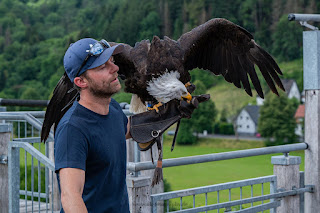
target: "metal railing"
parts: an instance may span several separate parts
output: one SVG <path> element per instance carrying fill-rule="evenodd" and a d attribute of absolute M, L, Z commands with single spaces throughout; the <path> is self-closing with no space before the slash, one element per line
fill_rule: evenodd
<path fill-rule="evenodd" d="M 49 139 L 46 144 L 40 143 L 40 134 L 42 123 L 39 119 L 43 118 L 46 112 L 31 111 L 29 112 L 0 112 L 0 120 L 11 125 L 13 130 L 11 133 L 11 137 L 8 149 L 9 175 L 9 208 L 10 212 L 19 212 L 20 210 L 23 212 L 44 211 L 42 210 L 54 212 L 54 205 L 60 206 L 59 200 L 56 200 L 53 189 L 57 187 L 54 172 L 54 165 L 52 159 L 49 158 L 49 153 L 53 151 L 52 140 Z M 52 133 L 49 138 L 53 138 Z"/>
<path fill-rule="evenodd" d="M 216 210 L 219 213 L 222 208 L 227 212 L 231 212 L 233 207 L 238 210 L 235 212 L 262 212 L 271 209 L 271 212 L 276 212 L 276 207 L 280 206 L 280 202 L 279 198 L 300 194 L 300 212 L 304 212 L 304 192 L 313 192 L 313 186 L 304 186 L 304 172 L 300 172 L 300 188 L 286 191 L 283 189 L 277 189 L 277 177 L 274 175 L 226 183 L 194 188 L 151 195 L 152 208 L 152 212 L 156 213 L 159 200 L 160 201 L 166 201 L 166 212 L 185 213 L 205 212 L 211 210 Z M 170 200 L 174 199 L 179 197 L 180 201 L 179 210 L 174 211 L 170 211 Z M 183 209 L 183 197 L 192 196 L 193 202 L 193 207 Z M 205 206 L 196 207 L 196 195 L 200 195 L 205 194 Z M 258 185 L 261 185 L 261 196 L 254 196 L 253 187 Z M 228 201 L 221 202 L 220 195 L 223 191 L 227 191 L 229 197 Z M 236 197 L 240 199 L 231 200 L 231 190 L 235 190 L 238 188 L 239 195 Z M 248 187 L 250 187 L 250 196 L 248 197 L 243 196 L 243 188 Z M 209 205 L 208 196 L 209 193 L 216 193 L 216 200 L 211 201 Z M 264 191 L 264 184 L 266 184 L 269 183 L 270 193 L 265 195 Z M 251 206 L 244 209 L 243 204 L 251 204 Z M 263 202 L 267 200 L 267 204 Z M 262 202 L 260 203 L 253 205 L 258 202 Z"/>
<path fill-rule="evenodd" d="M 49 157 L 49 151 L 50 139 L 45 145 L 45 153 L 43 153 L 43 144 L 40 145 L 39 131 L 41 130 L 42 122 L 36 118 L 42 119 L 44 116 L 44 112 L 0 112 L 0 119 L 10 123 L 14 126 L 12 136 L 12 140 L 9 145 L 9 161 L 11 165 L 9 172 L 9 191 L 11 212 L 17 212 L 20 205 L 20 196 L 24 197 L 24 206 L 31 205 L 31 210 L 40 210 L 40 206 L 44 203 L 46 211 L 54 209 L 53 203 L 57 198 L 52 190 L 55 183 L 54 166 L 53 162 Z M 258 212 L 270 209 L 272 211 L 280 204 L 277 198 L 303 193 L 307 191 L 312 192 L 312 186 L 303 187 L 302 184 L 299 189 L 295 189 L 287 191 L 278 191 L 276 176 L 267 176 L 258 178 L 208 186 L 151 195 L 153 212 L 157 212 L 157 207 L 160 201 L 167 201 L 166 208 L 169 213 L 170 200 L 180 198 L 180 210 L 174 212 L 199 212 L 217 209 L 218 213 L 221 209 L 226 209 L 226 211 L 232 211 L 231 207 L 239 206 L 238 212 Z M 309 147 L 306 143 L 293 144 L 274 147 L 261 148 L 211 154 L 170 159 L 163 160 L 163 167 L 168 167 L 193 164 L 246 157 L 276 153 L 287 153 L 298 150 L 304 150 Z M 128 162 L 127 169 L 135 174 L 140 171 L 154 169 L 156 164 L 149 162 Z M 20 189 L 20 171 L 28 172 L 27 163 L 31 160 L 31 187 L 29 191 L 28 186 L 28 175 L 24 176 L 25 187 Z M 182 204 L 185 196 L 193 196 L 193 207 L 185 209 Z M 200 207 L 195 206 L 196 197 L 202 194 L 205 196 L 205 205 Z M 225 190 L 229 191 L 229 200 L 223 203 L 218 194 Z M 261 196 L 253 196 L 253 186 L 261 183 Z M 239 199 L 235 200 L 231 200 L 231 190 L 235 190 L 236 187 L 240 189 Z M 207 197 L 209 193 L 217 193 L 217 203 L 209 202 Z M 242 191 L 245 186 L 251 187 L 251 197 L 244 197 Z M 24 150 L 24 168 L 20 170 L 21 166 L 20 162 L 20 149 Z M 266 184 L 270 185 L 270 194 L 264 194 Z M 45 178 L 45 190 L 41 186 L 41 179 Z M 251 207 L 247 207 L 243 208 L 243 204 L 251 203 Z M 261 202 L 261 205 L 252 205 L 257 202 Z M 42 177 L 41 173 L 43 170 L 46 172 Z M 37 161 L 37 167 L 34 166 L 34 161 Z M 34 183 L 36 177 L 38 178 L 38 182 Z M 54 138 L 51 133 L 50 138 Z"/>

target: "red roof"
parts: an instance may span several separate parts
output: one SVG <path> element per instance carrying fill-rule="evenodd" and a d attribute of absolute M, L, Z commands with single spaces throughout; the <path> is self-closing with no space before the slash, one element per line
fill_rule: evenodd
<path fill-rule="evenodd" d="M 298 109 L 296 110 L 295 117 L 296 119 L 300 118 L 304 118 L 305 116 L 305 105 L 299 105 Z"/>

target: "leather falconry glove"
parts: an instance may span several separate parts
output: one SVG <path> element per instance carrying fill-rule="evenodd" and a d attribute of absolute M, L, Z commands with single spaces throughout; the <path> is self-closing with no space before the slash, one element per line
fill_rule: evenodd
<path fill-rule="evenodd" d="M 157 163 L 157 165 L 152 183 L 152 187 L 163 179 L 162 174 L 162 157 L 161 136 L 169 127 L 178 122 L 175 136 L 173 141 L 172 150 L 174 145 L 178 127 L 179 122 L 183 118 L 190 118 L 194 110 L 198 107 L 199 103 L 206 101 L 210 99 L 210 94 L 203 94 L 205 95 L 194 96 L 190 102 L 184 100 L 180 101 L 176 100 L 172 100 L 169 102 L 159 107 L 159 112 L 154 111 L 156 110 L 149 111 L 134 115 L 130 117 L 130 133 L 132 137 L 138 144 L 140 151 L 145 151 L 151 148 L 153 144 L 157 142 L 157 144 L 159 151 L 159 157 Z"/>

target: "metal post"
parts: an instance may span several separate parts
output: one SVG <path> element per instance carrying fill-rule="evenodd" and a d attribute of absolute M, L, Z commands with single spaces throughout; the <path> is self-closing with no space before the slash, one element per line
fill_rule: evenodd
<path fill-rule="evenodd" d="M 277 184 L 278 190 L 291 190 L 299 188 L 300 184 L 300 177 L 299 166 L 301 162 L 301 158 L 297 156 L 274 156 L 271 158 L 271 162 L 274 166 L 274 173 L 277 177 Z M 299 213 L 300 211 L 299 205 L 300 203 L 299 195 L 294 195 L 296 196 L 292 196 L 284 197 L 281 201 L 281 206 L 277 208 L 277 212 L 282 213 L 282 212 Z"/>
<path fill-rule="evenodd" d="M 8 124 L 0 124 L 0 193 L 0 201 L 1 211 L 6 212 L 8 212 L 9 208 L 8 203 L 9 205 L 8 188 L 8 145 L 10 138 L 10 133 L 12 130 L 12 126 Z"/>
<path fill-rule="evenodd" d="M 319 212 L 320 206 L 320 151 L 319 153 L 320 145 L 319 143 L 320 139 L 319 125 L 320 127 L 320 82 L 320 31 L 303 31 L 303 59 L 304 81 L 304 88 L 306 92 L 305 113 L 305 141 L 307 141 L 309 147 L 305 152 L 305 185 L 314 185 L 315 189 L 314 193 L 305 193 L 305 213 L 314 213 Z"/>
<path fill-rule="evenodd" d="M 57 211 L 61 209 L 60 196 L 57 179 L 55 173 L 49 172 L 49 195 L 52 195 L 49 197 L 49 201 L 50 205 L 53 209 L 51 210 L 56 211 Z M 45 142 L 48 143 L 49 157 L 50 161 L 54 162 L 54 142 Z M 51 176 L 54 175 L 54 177 Z"/>

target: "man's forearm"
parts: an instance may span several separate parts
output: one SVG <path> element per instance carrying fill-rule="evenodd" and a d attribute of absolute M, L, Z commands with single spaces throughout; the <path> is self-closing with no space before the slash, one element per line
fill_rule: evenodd
<path fill-rule="evenodd" d="M 75 194 L 73 195 L 62 195 L 61 198 L 62 206 L 65 212 L 68 213 L 86 213 L 88 212 L 81 195 Z"/>

